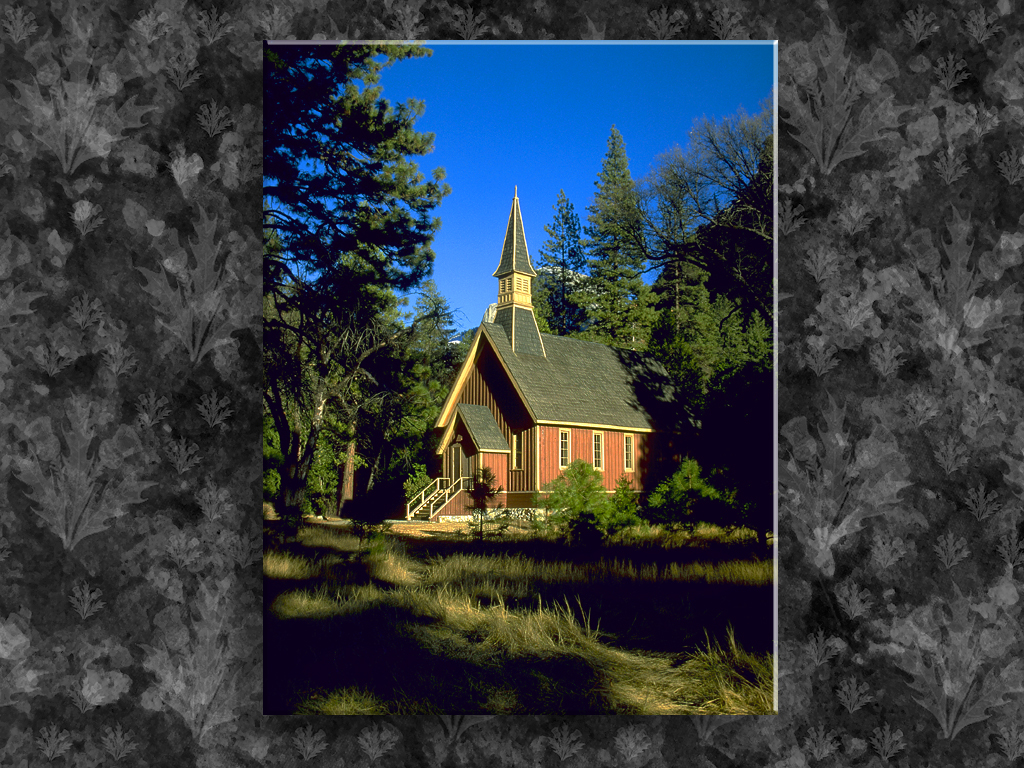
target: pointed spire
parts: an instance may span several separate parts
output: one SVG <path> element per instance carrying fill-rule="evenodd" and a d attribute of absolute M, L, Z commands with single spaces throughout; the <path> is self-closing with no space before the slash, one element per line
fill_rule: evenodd
<path fill-rule="evenodd" d="M 511 212 L 508 221 L 500 264 L 492 276 L 499 278 L 499 289 L 494 322 L 503 328 L 515 354 L 547 356 L 532 307 L 532 280 L 537 277 L 528 254 L 519 203 L 517 186 L 515 186 Z"/>
<path fill-rule="evenodd" d="M 528 253 L 516 185 L 512 206 L 509 217 L 499 266 L 492 276 L 500 278 L 514 272 L 533 277 L 537 276 Z"/>

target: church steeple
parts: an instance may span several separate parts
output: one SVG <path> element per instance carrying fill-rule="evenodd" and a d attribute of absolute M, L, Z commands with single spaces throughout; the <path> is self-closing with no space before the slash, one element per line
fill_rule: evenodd
<path fill-rule="evenodd" d="M 500 262 L 493 275 L 499 279 L 498 301 L 495 322 L 504 328 L 515 353 L 533 354 L 546 356 L 532 307 L 532 280 L 538 276 L 529 257 L 516 187 L 506 230 Z"/>

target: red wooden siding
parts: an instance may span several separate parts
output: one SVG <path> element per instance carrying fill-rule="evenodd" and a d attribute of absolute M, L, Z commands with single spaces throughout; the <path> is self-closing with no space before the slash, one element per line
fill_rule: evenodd
<path fill-rule="evenodd" d="M 634 470 L 635 480 L 634 485 L 638 490 L 649 491 L 654 489 L 649 487 L 653 477 L 651 473 L 651 450 L 653 439 L 652 434 L 634 434 Z"/>
<path fill-rule="evenodd" d="M 644 481 L 648 464 L 648 435 L 644 433 L 631 433 L 624 431 L 541 425 L 540 476 L 541 486 L 557 477 L 564 469 L 559 465 L 560 455 L 560 431 L 566 429 L 570 431 L 570 463 L 580 458 L 588 463 L 593 463 L 593 443 L 595 431 L 604 433 L 602 471 L 605 489 L 613 490 L 619 478 L 624 474 L 631 478 L 636 489 L 640 490 Z M 634 435 L 634 471 L 627 473 L 624 467 L 624 437 L 626 433 Z"/>
<path fill-rule="evenodd" d="M 479 468 L 489 468 L 494 474 L 498 485 L 504 488 L 506 484 L 505 480 L 508 472 L 509 458 L 508 454 L 498 453 L 483 453 L 479 455 Z"/>
<path fill-rule="evenodd" d="M 442 507 L 437 512 L 430 520 L 436 521 L 440 518 L 448 516 L 462 516 L 471 514 L 471 508 L 472 500 L 469 494 L 465 492 L 459 492 Z"/>

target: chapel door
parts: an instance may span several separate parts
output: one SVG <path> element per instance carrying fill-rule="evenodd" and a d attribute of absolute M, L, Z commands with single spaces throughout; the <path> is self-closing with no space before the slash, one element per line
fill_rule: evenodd
<path fill-rule="evenodd" d="M 462 478 L 471 476 L 469 457 L 465 455 L 460 444 L 457 443 L 452 446 L 451 464 L 452 468 L 452 479 L 455 483 Z"/>

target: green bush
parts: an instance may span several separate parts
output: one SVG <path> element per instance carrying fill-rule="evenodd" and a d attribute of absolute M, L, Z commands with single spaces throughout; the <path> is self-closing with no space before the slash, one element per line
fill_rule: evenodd
<path fill-rule="evenodd" d="M 487 530 L 489 523 L 493 529 L 494 524 L 498 526 L 497 535 L 503 534 L 509 526 L 509 521 L 504 517 L 497 519 L 489 518 L 492 509 L 490 505 L 504 489 L 497 485 L 497 480 L 492 470 L 487 466 L 475 472 L 469 493 L 471 500 L 468 509 L 472 516 L 469 526 L 470 533 L 477 534 L 478 540 L 483 541 L 485 533 L 494 534 L 495 530 Z M 501 509 L 500 505 L 493 510 Z"/>
<path fill-rule="evenodd" d="M 359 539 L 360 550 L 365 544 L 370 554 L 382 554 L 386 546 L 386 534 L 391 530 L 393 523 L 387 520 L 372 522 L 361 520 L 352 520 L 352 531 Z"/>
<path fill-rule="evenodd" d="M 548 495 L 543 505 L 553 512 L 547 522 L 565 536 L 572 543 L 586 545 L 600 543 L 608 533 L 608 527 L 616 517 L 616 510 L 603 485 L 603 474 L 583 460 L 576 460 L 557 478 L 545 485 L 543 489 Z"/>
<path fill-rule="evenodd" d="M 265 502 L 276 503 L 280 494 L 281 480 L 279 468 L 283 460 L 283 456 L 277 444 L 278 439 L 273 427 L 273 421 L 268 415 L 263 416 L 263 497 Z"/>
<path fill-rule="evenodd" d="M 404 482 L 404 489 L 407 500 L 412 498 L 434 481 L 428 476 L 425 465 L 421 464 L 414 464 L 412 472 Z"/>
<path fill-rule="evenodd" d="M 660 483 L 648 499 L 645 516 L 649 522 L 663 525 L 671 529 L 679 527 L 691 532 L 698 522 L 720 524 L 731 518 L 729 498 L 701 478 L 701 468 L 695 460 L 686 459 L 670 477 Z"/>
<path fill-rule="evenodd" d="M 627 476 L 622 475 L 617 482 L 615 490 L 611 498 L 612 512 L 605 522 L 605 528 L 608 535 L 613 535 L 619 531 L 640 523 L 641 519 L 638 513 L 637 495 L 633 488 L 632 482 Z"/>
<path fill-rule="evenodd" d="M 264 470 L 263 475 L 263 501 L 273 503 L 277 501 L 280 491 L 281 481 L 280 475 L 277 470 Z"/>

